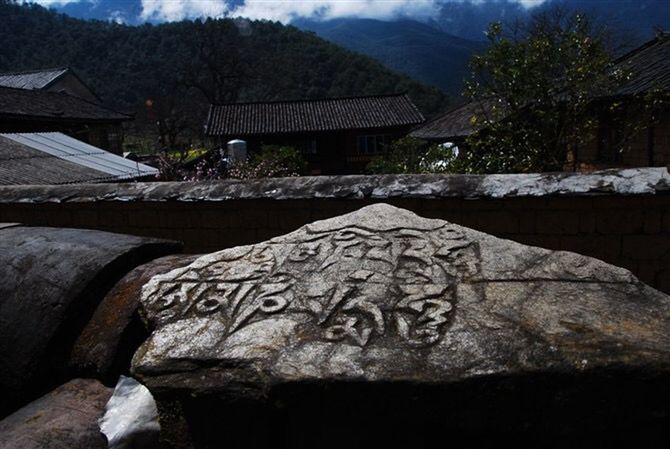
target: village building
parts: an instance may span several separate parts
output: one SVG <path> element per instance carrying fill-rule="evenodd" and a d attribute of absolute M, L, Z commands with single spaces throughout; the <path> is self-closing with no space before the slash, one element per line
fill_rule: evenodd
<path fill-rule="evenodd" d="M 616 60 L 616 68 L 631 74 L 631 78 L 617 88 L 614 96 L 624 104 L 624 108 L 612 113 L 606 105 L 611 103 L 611 98 L 593 100 L 593 107 L 599 111 L 598 123 L 595 134 L 588 144 L 578 148 L 566 149 L 566 170 L 587 171 L 609 168 L 664 166 L 670 164 L 670 109 L 666 103 L 652 114 L 644 110 L 643 102 L 650 96 L 667 98 L 670 93 L 670 33 L 661 32 L 653 39 Z M 465 103 L 411 130 L 410 136 L 437 143 L 452 142 L 466 149 L 466 139 L 476 131 L 473 125 L 473 116 L 490 111 L 490 101 Z"/>
<path fill-rule="evenodd" d="M 158 173 L 158 169 L 124 158 L 57 132 L 47 133 L 0 133 L 0 185 L 50 185 L 84 183 L 116 182 L 141 179 L 152 180 Z"/>
<path fill-rule="evenodd" d="M 633 75 L 617 89 L 616 95 L 625 105 L 624 111 L 613 113 L 607 108 L 599 108 L 600 112 L 599 123 L 596 138 L 584 147 L 568 153 L 568 164 L 572 164 L 577 170 L 591 170 L 615 167 L 663 166 L 670 164 L 670 108 L 667 103 L 667 99 L 670 94 L 670 32 L 659 32 L 655 38 L 619 58 L 616 63 L 619 69 Z M 651 98 L 658 100 L 665 98 L 666 102 L 660 109 L 653 112 L 647 111 L 642 103 L 646 98 L 648 104 Z M 637 132 L 629 128 L 636 126 L 641 129 Z"/>
<path fill-rule="evenodd" d="M 211 105 L 206 126 L 206 134 L 222 146 L 234 139 L 246 140 L 249 152 L 259 151 L 263 145 L 287 145 L 302 151 L 308 161 L 310 174 L 337 174 L 362 173 L 373 158 L 384 154 L 392 141 L 407 134 L 413 126 L 424 122 L 424 116 L 406 94 L 385 95 L 307 100 Z"/>
<path fill-rule="evenodd" d="M 20 72 L 0 73 L 0 86 L 22 89 L 39 90 L 69 94 L 93 102 L 100 102 L 99 98 L 87 84 L 69 67 L 63 67 L 59 68 L 54 68 Z"/>
<path fill-rule="evenodd" d="M 122 124 L 133 119 L 132 116 L 115 111 L 96 103 L 66 93 L 8 87 L 0 87 L 0 133 L 53 132 L 61 132 L 72 137 L 116 154 L 122 154 Z"/>

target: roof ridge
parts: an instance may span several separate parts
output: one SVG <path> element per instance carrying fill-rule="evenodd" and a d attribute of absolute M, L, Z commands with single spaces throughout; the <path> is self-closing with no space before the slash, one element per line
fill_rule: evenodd
<path fill-rule="evenodd" d="M 4 89 L 19 92 L 24 95 L 48 96 L 46 95 L 65 97 L 69 99 L 72 99 L 112 112 L 131 118 L 133 117 L 133 115 L 122 112 L 102 104 L 85 99 L 80 97 L 62 92 L 57 92 L 39 89 L 27 89 L 4 86 L 0 86 L 0 90 Z"/>
<path fill-rule="evenodd" d="M 62 71 L 67 71 L 72 69 L 68 66 L 61 66 L 63 67 L 58 67 L 43 69 L 37 69 L 25 71 L 9 72 L 0 72 L 0 76 L 24 75 L 42 73 Z"/>
<path fill-rule="evenodd" d="M 232 102 L 230 103 L 212 103 L 211 106 L 227 106 L 248 105 L 271 104 L 302 103 L 312 103 L 319 102 L 343 100 L 360 99 L 375 98 L 396 97 L 407 96 L 408 94 L 405 90 L 404 92 L 381 94 L 358 95 L 335 97 L 326 97 L 310 99 L 275 100 L 269 101 Z"/>
<path fill-rule="evenodd" d="M 613 63 L 615 65 L 621 64 L 634 56 L 660 43 L 662 43 L 669 39 L 670 39 L 670 31 L 660 31 L 655 34 L 655 36 L 637 47 L 625 53 L 614 60 Z"/>

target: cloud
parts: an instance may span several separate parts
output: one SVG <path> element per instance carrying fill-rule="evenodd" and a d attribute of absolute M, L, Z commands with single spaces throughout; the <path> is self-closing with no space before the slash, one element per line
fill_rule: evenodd
<path fill-rule="evenodd" d="M 86 3 L 97 4 L 99 0 L 31 0 L 35 3 L 48 8 L 54 6 L 64 6 L 68 4 L 75 3 Z"/>
<path fill-rule="evenodd" d="M 452 1 L 480 4 L 498 0 L 243 0 L 141 0 L 142 7 L 141 20 L 173 21 L 188 18 L 211 17 L 247 17 L 253 19 L 268 19 L 287 23 L 296 18 L 329 19 L 351 17 L 381 19 L 390 19 L 401 17 L 424 19 L 435 16 L 439 11 L 440 4 Z M 541 4 L 547 0 L 512 0 L 528 8 Z M 83 0 L 40 0 L 46 2 L 66 2 Z"/>
<path fill-rule="evenodd" d="M 226 1 L 222 0 L 141 0 L 142 8 L 140 18 L 146 20 L 169 21 L 175 21 L 187 18 L 211 17 L 215 18 L 225 16 L 230 11 Z"/>
<path fill-rule="evenodd" d="M 108 20 L 117 24 L 123 24 L 127 23 L 127 20 L 125 15 L 123 11 L 117 10 L 115 10 L 110 13 Z"/>
<path fill-rule="evenodd" d="M 439 9 L 436 0 L 287 0 L 279 1 L 257 0 L 246 0 L 244 4 L 231 11 L 231 15 L 247 17 L 254 19 L 262 18 L 280 21 L 286 23 L 295 18 L 309 18 L 330 19 L 348 17 L 387 19 L 398 17 L 424 18 L 433 16 Z"/>

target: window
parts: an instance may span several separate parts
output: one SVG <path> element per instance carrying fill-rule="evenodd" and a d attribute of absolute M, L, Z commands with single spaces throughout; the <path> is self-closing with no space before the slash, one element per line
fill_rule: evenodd
<path fill-rule="evenodd" d="M 386 134 L 382 135 L 365 135 L 357 137 L 357 150 L 359 154 L 369 155 L 380 154 L 386 152 L 391 141 L 391 136 Z"/>

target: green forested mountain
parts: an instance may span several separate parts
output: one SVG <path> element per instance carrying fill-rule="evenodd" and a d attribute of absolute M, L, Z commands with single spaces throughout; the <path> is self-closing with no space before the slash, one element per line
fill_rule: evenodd
<path fill-rule="evenodd" d="M 50 67 L 70 66 L 108 104 L 120 110 L 134 112 L 139 123 L 153 124 L 160 120 L 166 134 L 190 132 L 195 135 L 201 130 L 209 102 L 226 102 L 306 98 L 387 93 L 406 91 L 427 116 L 446 106 L 446 97 L 438 90 L 387 69 L 377 62 L 331 44 L 312 34 L 274 22 L 235 20 L 230 19 L 176 22 L 157 25 L 128 26 L 107 22 L 75 19 L 37 6 L 22 6 L 7 0 L 0 0 L 0 71 L 7 72 Z"/>
<path fill-rule="evenodd" d="M 468 62 L 474 53 L 483 52 L 486 47 L 486 43 L 459 38 L 422 23 L 410 20 L 384 21 L 368 19 L 337 19 L 328 21 L 293 21 L 294 24 L 302 29 L 313 31 L 320 36 L 346 48 L 373 57 L 393 69 L 411 76 L 416 79 L 438 87 L 444 91 L 457 96 L 462 92 L 463 80 L 469 77 Z"/>

